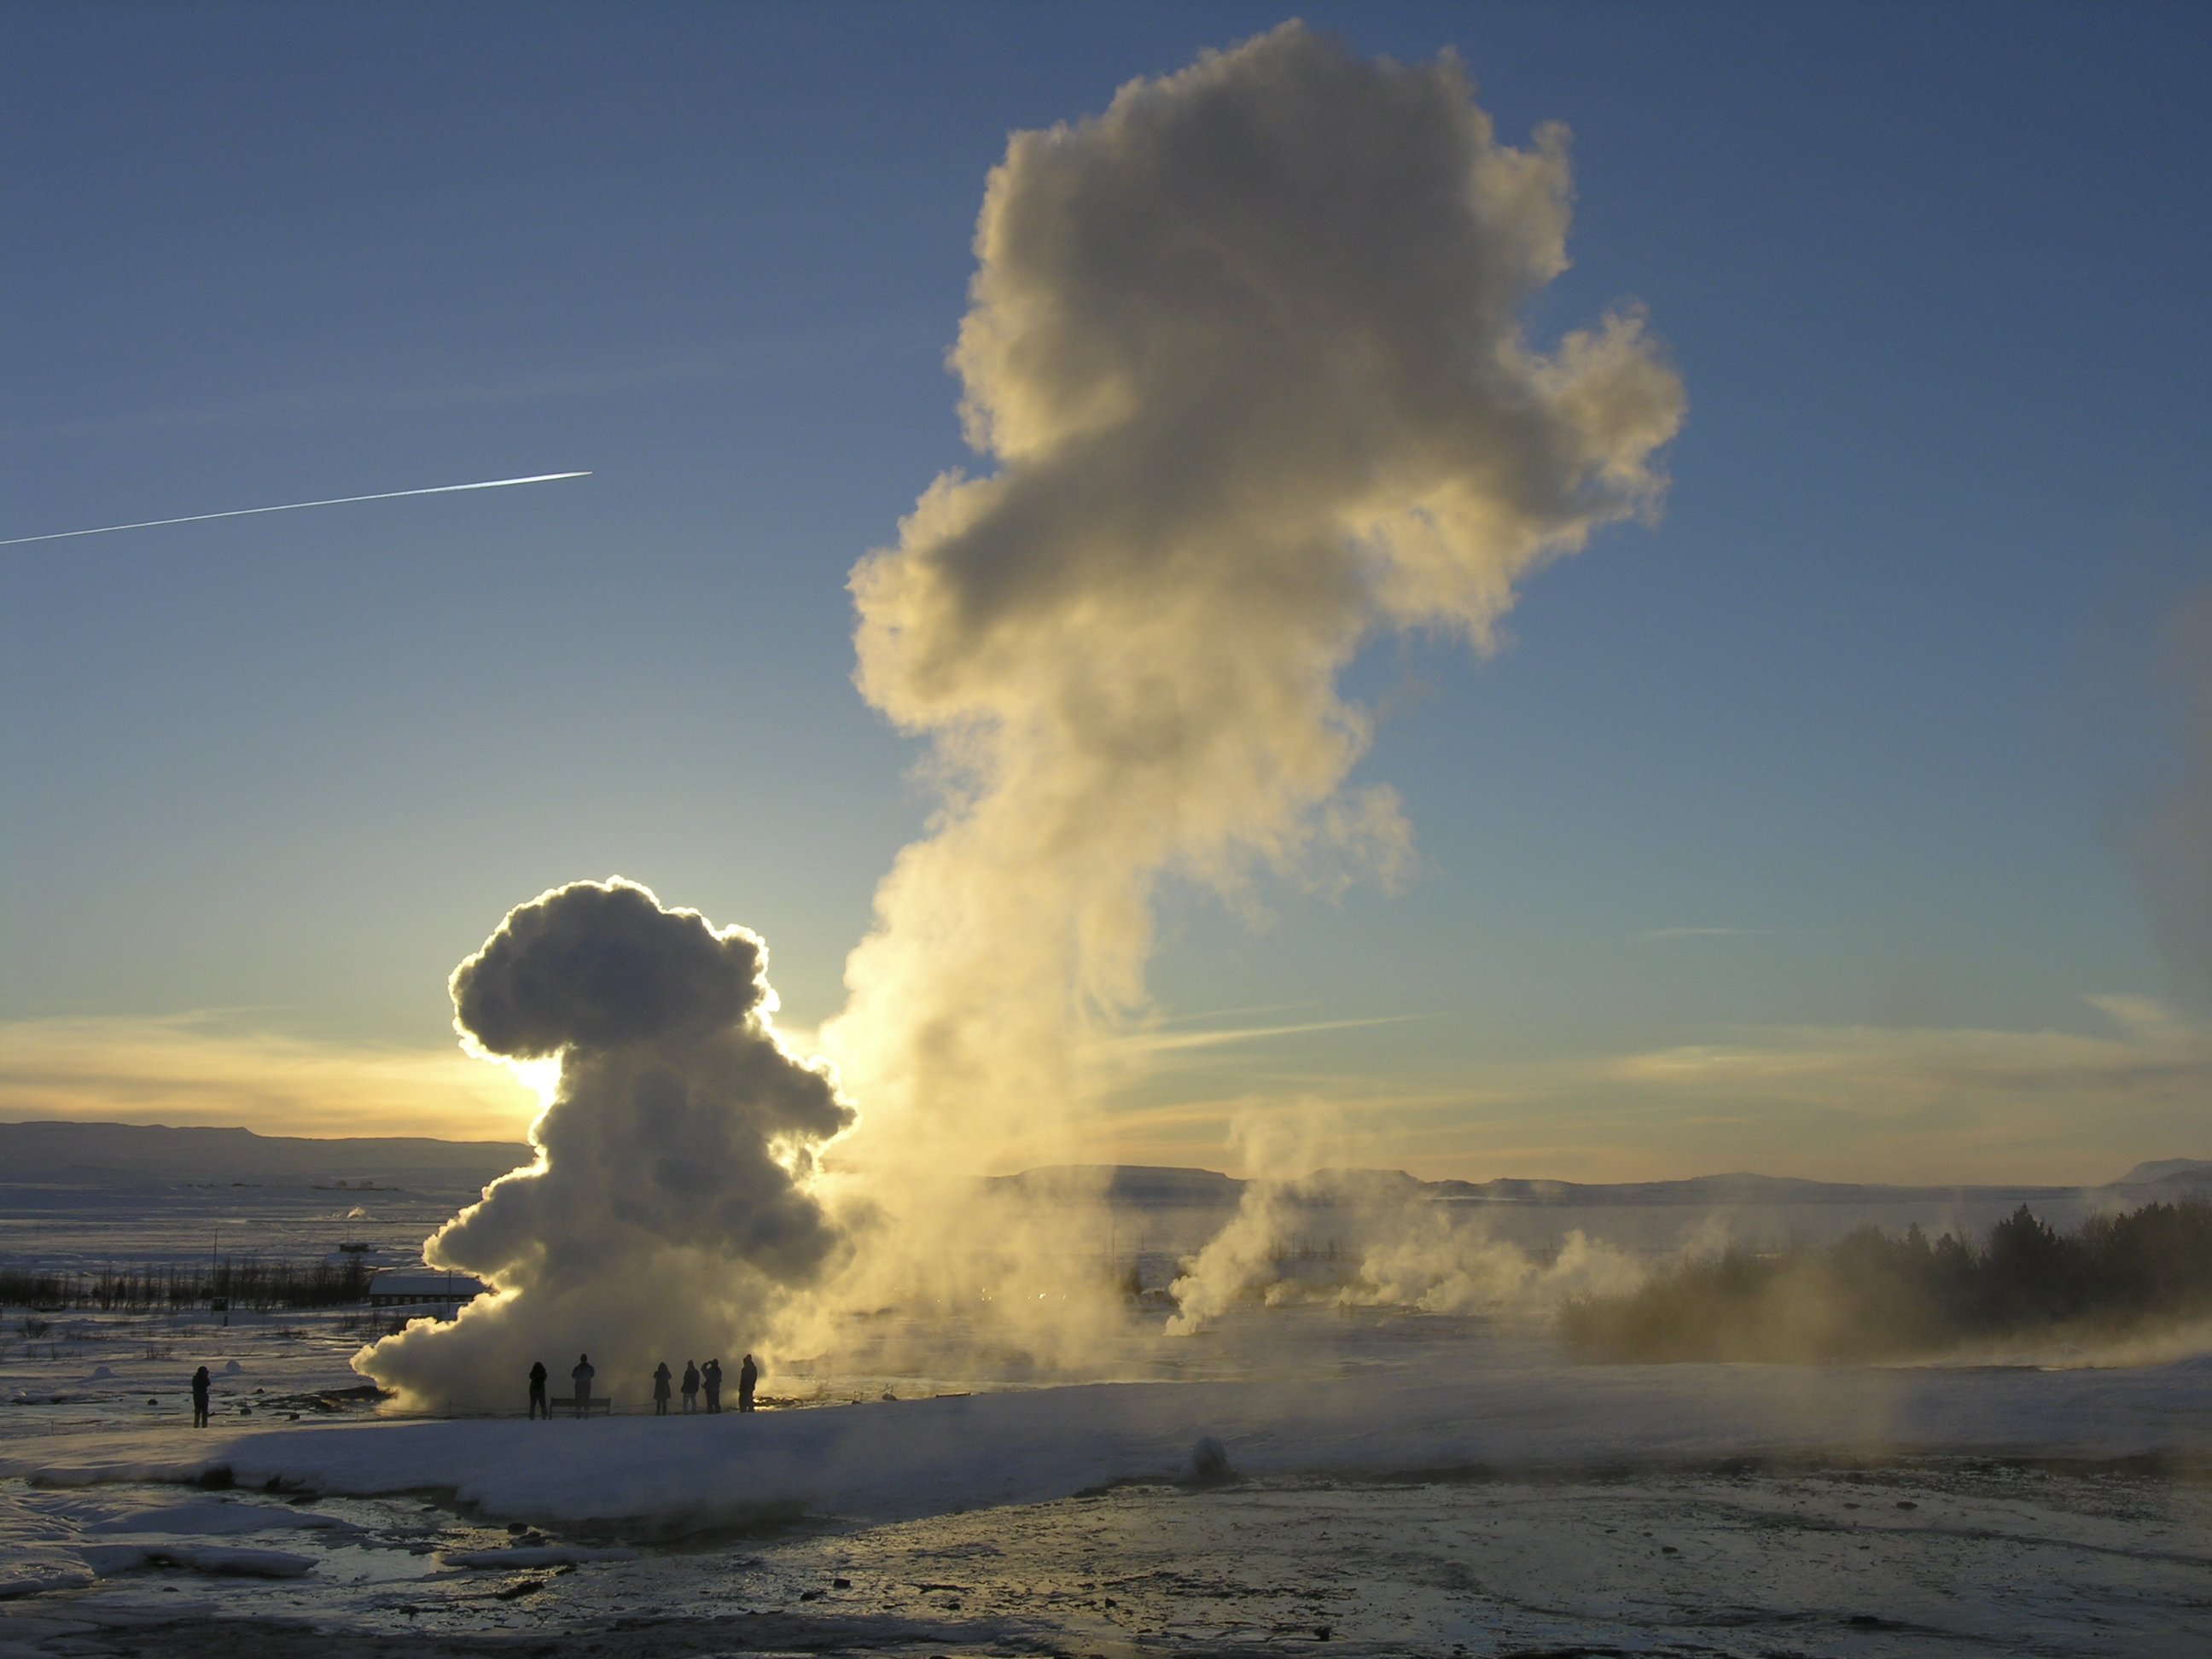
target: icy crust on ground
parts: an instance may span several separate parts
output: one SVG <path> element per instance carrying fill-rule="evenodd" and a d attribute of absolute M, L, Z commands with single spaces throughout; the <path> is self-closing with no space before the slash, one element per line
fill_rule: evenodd
<path fill-rule="evenodd" d="M 172 1567 L 223 1576 L 283 1578 L 304 1577 L 314 1568 L 314 1559 L 286 1552 L 243 1547 L 155 1542 L 152 1543 L 84 1545 L 79 1549 L 85 1564 L 96 1576 L 106 1577 L 147 1567 Z"/>
<path fill-rule="evenodd" d="M 1202 1436 L 1222 1441 L 1236 1474 L 1267 1477 L 1320 1474 L 1370 1479 L 1481 1468 L 1504 1471 L 1673 1463 L 1765 1453 L 1954 1453 L 2097 1457 L 2212 1455 L 2212 1357 L 2128 1370 L 1723 1366 L 1568 1368 L 1547 1343 L 1497 1341 L 1477 1369 L 1458 1349 L 1443 1349 L 1404 1370 L 1285 1382 L 1108 1383 L 994 1395 L 738 1415 L 570 1420 L 420 1420 L 234 1431 L 146 1431 L 51 1437 L 0 1458 L 0 1474 L 54 1488 L 114 1481 L 190 1480 L 222 1466 L 239 1485 L 367 1498 L 413 1491 L 446 1493 L 488 1518 L 637 1525 L 658 1531 L 808 1513 L 882 1522 L 1059 1498 L 1121 1481 L 1182 1478 Z"/>
<path fill-rule="evenodd" d="M 204 1541 L 248 1534 L 282 1532 L 347 1534 L 359 1530 L 341 1518 L 266 1504 L 253 1504 L 216 1498 L 147 1503 L 142 1495 L 111 1495 L 96 1491 L 41 1492 L 34 1504 L 0 1498 L 0 1601 L 57 1589 L 81 1588 L 93 1580 L 149 1568 L 170 1568 L 221 1576 L 283 1578 L 303 1577 L 314 1568 L 314 1558 L 275 1548 Z"/>
<path fill-rule="evenodd" d="M 598 1659 L 726 1659 L 734 1653 L 1196 1656 L 1273 1656 L 1310 1650 L 1327 1627 L 1328 1653 L 1366 1659 L 1571 1652 L 1887 1659 L 1966 1653 L 2198 1659 L 2211 1650 L 2212 1487 L 2152 1474 L 1952 1458 L 1882 1466 L 1779 1464 L 1765 1468 L 1397 1483 L 1253 1482 L 1202 1491 L 1133 1486 L 1098 1496 L 872 1527 L 802 1526 L 749 1534 L 739 1546 L 637 1550 L 634 1558 L 533 1571 L 529 1538 L 407 1498 L 319 1499 L 360 1530 L 293 1534 L 323 1556 L 307 1577 L 268 1580 L 163 1569 L 123 1573 L 75 1595 L 0 1601 L 0 1654 L 9 1659 L 369 1659 L 369 1656 L 588 1654 Z M 81 1504 L 88 1494 L 38 1491 L 0 1485 L 0 1502 Z M 234 1492 L 236 1508 L 280 1516 L 296 1500 Z M 109 1487 L 99 1497 L 156 1508 L 173 1493 Z"/>
<path fill-rule="evenodd" d="M 34 1535 L 20 1526 L 0 1525 L 0 1601 L 58 1590 L 82 1589 L 94 1581 L 94 1571 L 66 1537 L 58 1533 L 51 1536 Z"/>
<path fill-rule="evenodd" d="M 97 1497 L 87 1497 L 63 1506 L 80 1519 L 84 1532 L 89 1535 L 143 1534 L 215 1536 L 286 1528 L 319 1531 L 352 1531 L 352 1526 L 337 1517 L 308 1512 L 276 1510 L 216 1500 L 191 1501 L 146 1506 L 122 1503 L 105 1504 Z"/>
<path fill-rule="evenodd" d="M 439 1559 L 443 1565 L 507 1570 L 577 1565 L 607 1561 L 630 1561 L 637 1559 L 637 1552 L 626 1549 L 542 1546 L 445 1552 Z"/>

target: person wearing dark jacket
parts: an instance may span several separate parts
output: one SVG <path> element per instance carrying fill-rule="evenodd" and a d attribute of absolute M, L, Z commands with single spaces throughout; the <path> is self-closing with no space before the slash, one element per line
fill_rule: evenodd
<path fill-rule="evenodd" d="M 672 1372 L 664 1359 L 658 1365 L 653 1376 L 655 1415 L 659 1416 L 668 1415 L 668 1404 L 671 1395 Z"/>
<path fill-rule="evenodd" d="M 722 1376 L 718 1358 L 710 1359 L 702 1370 L 701 1377 L 705 1396 L 707 1412 L 711 1414 L 719 1413 Z"/>
<path fill-rule="evenodd" d="M 196 1370 L 191 1381 L 191 1390 L 193 1404 L 193 1426 L 198 1427 L 209 1426 L 211 1376 L 204 1364 Z"/>
<path fill-rule="evenodd" d="M 546 1394 L 547 1371 L 541 1360 L 534 1362 L 528 1375 L 529 1389 L 529 1416 L 532 1421 L 543 1417 L 549 1420 L 550 1413 Z"/>
<path fill-rule="evenodd" d="M 738 1380 L 738 1410 L 742 1413 L 750 1413 L 755 1410 L 754 1397 L 758 1375 L 758 1368 L 752 1355 L 746 1353 L 742 1358 Z"/>
<path fill-rule="evenodd" d="M 595 1368 L 590 1364 L 587 1354 L 580 1354 L 579 1363 L 572 1370 L 572 1378 L 574 1387 L 574 1414 L 579 1419 L 587 1418 L 590 1413 L 592 1384 L 595 1375 Z"/>
<path fill-rule="evenodd" d="M 701 1380 L 700 1373 L 695 1361 L 687 1359 L 682 1382 L 683 1412 L 687 1415 L 696 1412 Z"/>

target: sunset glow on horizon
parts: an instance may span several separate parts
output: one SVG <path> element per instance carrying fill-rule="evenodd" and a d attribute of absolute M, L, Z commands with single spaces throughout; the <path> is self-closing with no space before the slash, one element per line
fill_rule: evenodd
<path fill-rule="evenodd" d="M 1890 1183 L 2092 1182 L 2212 1146 L 2212 475 L 2203 465 L 2212 113 L 2197 85 L 2212 34 L 2190 8 L 1940 9 L 1325 6 L 1304 14 L 1197 7 L 636 9 L 629 14 L 358 9 L 22 8 L 0 24 L 21 73 L 6 110 L 11 293 L 0 328 L 0 1118 L 245 1127 L 264 1134 L 520 1140 L 555 1097 L 551 1060 L 464 1054 L 447 982 L 507 915 L 620 874 L 667 908 L 764 939 L 786 1047 L 832 1061 L 858 1121 L 830 1134 L 832 1166 L 998 1174 L 1057 1163 L 1401 1168 L 1424 1177 L 1644 1180 L 1735 1171 Z"/>

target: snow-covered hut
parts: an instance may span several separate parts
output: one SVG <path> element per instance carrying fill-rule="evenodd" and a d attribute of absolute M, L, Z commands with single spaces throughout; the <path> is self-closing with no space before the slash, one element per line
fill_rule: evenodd
<path fill-rule="evenodd" d="M 371 1279 L 368 1297 L 371 1307 L 419 1309 L 434 1311 L 450 1318 L 459 1307 L 485 1293 L 488 1287 L 471 1275 L 416 1266 L 379 1270 Z"/>

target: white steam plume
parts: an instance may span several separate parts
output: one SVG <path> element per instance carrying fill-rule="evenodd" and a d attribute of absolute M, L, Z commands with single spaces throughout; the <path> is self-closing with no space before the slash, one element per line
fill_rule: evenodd
<path fill-rule="evenodd" d="M 1316 1303 L 1544 1319 L 1579 1293 L 1632 1290 L 1644 1276 L 1644 1267 L 1630 1253 L 1574 1230 L 1542 1260 L 1510 1242 L 1492 1237 L 1480 1207 L 1440 1203 L 1403 1173 L 1380 1170 L 1315 1170 L 1312 1160 L 1322 1146 L 1358 1142 L 1357 1128 L 1323 1106 L 1244 1115 L 1231 1124 L 1231 1140 L 1250 1172 L 1234 1218 L 1194 1256 L 1186 1259 L 1169 1291 L 1177 1308 L 1164 1327 L 1168 1336 L 1188 1336 L 1206 1330 L 1241 1304 L 1284 1305 Z"/>
<path fill-rule="evenodd" d="M 544 1359 L 561 1394 L 579 1352 L 591 1353 L 599 1390 L 641 1399 L 656 1362 L 721 1358 L 733 1377 L 738 1354 L 768 1346 L 789 1299 L 836 1262 L 844 1240 L 811 1194 L 816 1150 L 854 1121 L 823 1066 L 799 1061 L 777 1040 L 763 941 L 741 927 L 715 928 L 696 911 L 664 909 L 648 889 L 618 879 L 563 886 L 517 908 L 451 978 L 457 1028 L 474 1053 L 523 1061 L 558 1056 L 558 1091 L 530 1133 L 538 1163 L 502 1178 L 425 1244 L 427 1263 L 483 1276 L 495 1290 L 447 1325 L 422 1320 L 356 1356 L 356 1367 L 417 1405 L 520 1405 L 531 1362 Z"/>
<path fill-rule="evenodd" d="M 876 927 L 848 960 L 849 1006 L 824 1034 L 868 1120 L 853 1142 L 861 1166 L 971 1169 L 1055 1161 L 1091 1089 L 1082 1060 L 1090 1041 L 1142 1006 L 1156 883 L 1173 873 L 1231 892 L 1258 870 L 1299 873 L 1344 856 L 1389 874 L 1408 859 L 1411 835 L 1390 790 L 1343 788 L 1370 738 L 1368 714 L 1340 695 L 1338 675 L 1378 632 L 1431 628 L 1488 646 L 1520 579 L 1610 522 L 1653 511 L 1664 487 L 1653 458 L 1683 418 L 1681 384 L 1631 312 L 1540 350 L 1520 330 L 1523 304 L 1565 267 L 1571 189 L 1565 130 L 1547 125 L 1528 151 L 1498 144 L 1456 58 L 1415 67 L 1365 63 L 1295 22 L 1171 76 L 1127 85 L 1100 118 L 1014 136 L 985 193 L 970 307 L 953 354 L 969 440 L 997 464 L 988 477 L 940 477 L 887 548 L 854 568 L 860 686 L 901 729 L 930 736 L 943 803 L 927 838 L 904 849 L 878 892 Z"/>
<path fill-rule="evenodd" d="M 1255 1178 L 1246 1188 L 1237 1216 L 1195 1255 L 1170 1288 L 1177 1307 L 1164 1329 L 1172 1337 L 1205 1331 L 1243 1303 L 1277 1307 L 1322 1302 L 1344 1307 L 1406 1308 L 1441 1314 L 1510 1316 L 1529 1321 L 1545 1320 L 1576 1295 L 1620 1293 L 1637 1287 L 1647 1268 L 1631 1252 L 1571 1229 L 1557 1250 L 1540 1256 L 1490 1233 L 1483 1216 L 1409 1191 L 1410 1181 L 1383 1171 L 1318 1171 L 1302 1178 Z M 1330 1249 L 1324 1257 L 1312 1251 L 1310 1232 L 1317 1223 L 1330 1230 Z"/>
<path fill-rule="evenodd" d="M 2158 666 L 2175 701 L 2182 764 L 2154 799 L 2150 812 L 2130 836 L 2127 851 L 2142 888 L 2147 912 L 2161 947 L 2179 973 L 2200 993 L 2212 992 L 2212 590 L 2199 590 L 2183 599 L 2166 624 Z"/>

